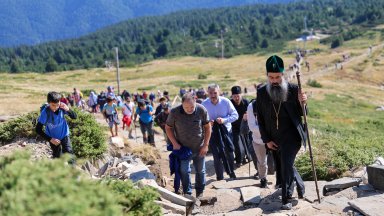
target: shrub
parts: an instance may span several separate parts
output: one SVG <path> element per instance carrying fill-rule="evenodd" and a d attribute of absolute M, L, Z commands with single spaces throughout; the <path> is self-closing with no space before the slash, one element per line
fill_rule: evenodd
<path fill-rule="evenodd" d="M 76 156 L 83 158 L 90 158 L 97 157 L 103 154 L 107 150 L 106 139 L 103 129 L 96 121 L 92 115 L 80 111 L 76 109 L 73 110 L 77 113 L 78 118 L 73 120 L 67 117 L 67 121 L 70 129 L 70 136 L 73 149 Z M 24 115 L 0 125 L 0 143 L 5 144 L 11 142 L 17 138 L 35 138 L 42 139 L 35 133 L 35 128 L 39 114 L 38 112 L 32 112 Z"/>
<path fill-rule="evenodd" d="M 70 130 L 70 136 L 73 149 L 76 156 L 82 158 L 92 158 L 97 157 L 103 154 L 107 149 L 106 140 L 106 136 L 101 126 L 96 122 L 95 118 L 91 114 L 83 112 L 77 109 L 73 109 L 77 114 L 77 119 L 73 119 L 67 118 Z"/>
<path fill-rule="evenodd" d="M 110 180 L 105 183 L 110 189 L 121 197 L 118 202 L 123 208 L 124 215 L 140 216 L 149 215 L 162 215 L 161 208 L 152 201 L 156 200 L 159 196 L 159 195 L 153 188 L 149 187 L 145 187 L 141 189 L 137 189 L 131 181 L 126 181 Z"/>
<path fill-rule="evenodd" d="M 161 158 L 158 150 L 155 148 L 149 145 L 142 145 L 138 147 L 137 147 L 132 150 L 132 154 L 139 156 L 141 160 L 145 163 L 149 165 L 155 164 L 157 160 Z"/>
<path fill-rule="evenodd" d="M 307 81 L 307 85 L 313 87 L 317 88 L 321 88 L 322 86 L 320 83 L 315 80 L 308 79 L 310 80 Z"/>
<path fill-rule="evenodd" d="M 203 74 L 198 74 L 198 79 L 207 79 L 207 75 Z"/>
<path fill-rule="evenodd" d="M 46 159 L 31 163 L 29 155 L 25 152 L 18 152 L 14 154 L 0 159 L 0 215 L 98 215 L 102 216 L 107 215 L 161 215 L 160 207 L 153 202 L 158 196 L 154 189 L 148 188 L 140 189 L 136 189 L 131 182 L 113 181 L 107 181 L 107 183 L 91 180 L 82 176 L 81 171 L 65 165 L 66 158 L 51 160 Z"/>
<path fill-rule="evenodd" d="M 15 119 L 13 119 L 0 125 L 0 143 L 4 145 L 5 144 L 10 142 L 17 138 L 25 137 L 26 138 L 36 138 L 37 134 L 35 132 L 35 127 L 37 120 L 38 116 L 38 112 L 32 112 L 25 115 L 23 115 Z"/>

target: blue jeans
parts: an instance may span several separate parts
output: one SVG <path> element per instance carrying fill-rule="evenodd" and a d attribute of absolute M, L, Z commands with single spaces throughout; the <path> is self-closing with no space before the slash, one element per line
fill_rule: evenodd
<path fill-rule="evenodd" d="M 189 159 L 185 160 L 181 160 L 180 165 L 180 171 L 183 190 L 183 193 L 191 195 L 192 193 L 192 187 L 190 175 L 191 171 L 190 163 L 191 159 L 193 161 L 193 165 L 195 168 L 195 185 L 196 193 L 201 193 L 204 191 L 206 182 L 205 173 L 206 173 L 205 164 L 205 157 L 201 157 L 200 158 L 199 153 L 193 153 L 191 157 Z"/>

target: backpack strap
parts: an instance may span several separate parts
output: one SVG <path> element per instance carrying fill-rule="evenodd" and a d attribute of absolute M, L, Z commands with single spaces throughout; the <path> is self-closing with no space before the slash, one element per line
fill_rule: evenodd
<path fill-rule="evenodd" d="M 257 108 L 256 99 L 254 99 L 250 102 L 252 103 L 253 113 L 256 119 L 257 117 Z"/>
<path fill-rule="evenodd" d="M 132 111 L 129 106 L 125 103 L 125 105 L 130 112 L 132 112 Z"/>

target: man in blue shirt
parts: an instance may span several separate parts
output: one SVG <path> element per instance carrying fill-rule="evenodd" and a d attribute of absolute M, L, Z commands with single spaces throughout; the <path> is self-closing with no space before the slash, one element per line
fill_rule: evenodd
<path fill-rule="evenodd" d="M 201 103 L 207 109 L 211 125 L 215 123 L 225 126 L 227 134 L 232 138 L 232 127 L 231 123 L 236 121 L 239 116 L 235 108 L 229 99 L 219 96 L 220 89 L 217 84 L 210 84 L 208 87 L 209 98 L 208 98 Z M 223 172 L 224 171 L 222 158 L 219 153 L 213 149 L 212 145 L 215 146 L 221 145 L 218 143 L 213 143 L 217 140 L 210 139 L 210 145 L 214 159 L 214 163 L 217 180 L 221 180 L 224 179 Z M 233 142 L 231 147 L 226 146 L 225 157 L 229 166 L 228 174 L 232 178 L 236 178 L 234 171 L 234 163 Z"/>
<path fill-rule="evenodd" d="M 42 109 L 41 113 L 38 119 L 38 122 L 36 126 L 36 132 L 49 142 L 53 153 L 53 158 L 58 158 L 64 153 L 73 154 L 72 148 L 70 143 L 69 132 L 69 128 L 64 115 L 68 115 L 71 119 L 76 119 L 77 117 L 76 113 L 69 109 L 67 105 L 60 102 L 61 96 L 58 92 L 49 92 L 47 98 L 48 105 Z M 43 132 L 43 126 L 45 126 L 45 132 Z"/>
<path fill-rule="evenodd" d="M 154 138 L 153 123 L 153 117 L 154 111 L 151 105 L 146 105 L 145 101 L 144 100 L 140 100 L 138 101 L 138 105 L 134 118 L 134 123 L 136 120 L 138 114 L 139 116 L 140 129 L 143 135 L 143 142 L 145 143 L 149 143 L 154 146 L 155 144 Z M 147 135 L 148 132 L 148 137 Z"/>

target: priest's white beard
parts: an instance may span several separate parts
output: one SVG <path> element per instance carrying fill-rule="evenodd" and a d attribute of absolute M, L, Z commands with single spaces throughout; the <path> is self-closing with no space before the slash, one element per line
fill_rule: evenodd
<path fill-rule="evenodd" d="M 272 83 L 268 81 L 267 86 L 266 85 L 267 92 L 273 102 L 277 104 L 277 103 L 284 102 L 287 100 L 288 94 L 288 83 L 284 77 L 282 77 L 282 81 L 279 85 L 279 83 Z"/>

